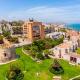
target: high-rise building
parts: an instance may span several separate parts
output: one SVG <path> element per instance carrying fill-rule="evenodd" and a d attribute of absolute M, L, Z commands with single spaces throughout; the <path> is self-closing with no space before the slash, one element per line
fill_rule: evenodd
<path fill-rule="evenodd" d="M 40 39 L 44 39 L 45 35 L 44 30 L 44 24 L 43 26 L 42 22 L 38 22 L 33 20 L 29 20 L 29 21 L 24 23 L 23 28 L 23 33 L 26 38 L 27 36 L 27 40 L 28 38 L 31 42 L 32 41 Z"/>

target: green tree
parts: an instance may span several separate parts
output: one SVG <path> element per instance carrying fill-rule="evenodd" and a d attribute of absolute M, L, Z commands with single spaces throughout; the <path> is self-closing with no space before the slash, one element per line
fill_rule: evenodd
<path fill-rule="evenodd" d="M 23 80 L 24 76 L 23 72 L 21 70 L 17 65 L 17 67 L 15 66 L 10 66 L 10 67 L 9 71 L 8 71 L 6 76 L 8 80 Z"/>
<path fill-rule="evenodd" d="M 49 38 L 45 38 L 44 40 L 45 44 L 45 49 L 49 49 L 52 48 L 52 44 L 53 40 Z"/>
<path fill-rule="evenodd" d="M 11 34 L 10 31 L 5 31 L 4 29 L 3 34 L 3 36 L 7 38 L 10 37 Z"/>
<path fill-rule="evenodd" d="M 3 41 L 3 37 L 4 36 L 0 35 L 0 44 L 1 44 L 5 43 Z"/>
<path fill-rule="evenodd" d="M 10 22 L 11 26 L 22 26 L 24 22 L 25 21 L 20 20 L 18 21 L 14 21 Z"/>
<path fill-rule="evenodd" d="M 26 50 L 30 50 L 31 49 L 31 45 L 25 45 L 22 47 Z"/>
<path fill-rule="evenodd" d="M 11 42 L 15 43 L 19 43 L 18 38 L 19 37 L 8 37 L 8 40 Z"/>
<path fill-rule="evenodd" d="M 14 27 L 12 28 L 13 30 L 13 34 L 22 34 L 23 32 L 22 31 L 22 27 Z"/>
<path fill-rule="evenodd" d="M 45 57 L 48 58 L 49 58 L 49 54 L 52 52 L 48 49 L 45 49 L 43 52 Z"/>
<path fill-rule="evenodd" d="M 33 46 L 37 46 L 37 48 L 38 52 L 42 52 L 45 48 L 45 42 L 42 40 L 36 40 L 38 41 L 34 41 L 32 45 Z"/>
<path fill-rule="evenodd" d="M 32 46 L 31 45 L 30 50 L 32 57 L 34 57 L 35 58 L 38 51 L 38 47 L 36 46 Z"/>
<path fill-rule="evenodd" d="M 44 58 L 43 54 L 39 52 L 39 53 L 36 54 L 37 59 L 42 60 L 44 60 Z"/>

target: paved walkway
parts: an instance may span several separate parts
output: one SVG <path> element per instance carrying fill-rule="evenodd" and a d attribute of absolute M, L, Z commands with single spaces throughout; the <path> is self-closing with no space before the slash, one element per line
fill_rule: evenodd
<path fill-rule="evenodd" d="M 28 45 L 32 43 L 30 42 L 20 42 L 22 43 L 13 44 L 13 46 L 18 47 L 25 45 Z"/>
<path fill-rule="evenodd" d="M 53 76 L 53 79 L 51 80 L 61 80 L 61 76 Z"/>
<path fill-rule="evenodd" d="M 10 63 L 16 61 L 18 59 L 13 59 L 15 60 L 8 61 L 4 63 L 0 63 L 0 65 L 2 65 Z"/>
<path fill-rule="evenodd" d="M 30 55 L 26 53 L 26 52 L 23 48 L 22 46 L 22 52 L 26 55 Z M 35 59 L 31 57 L 30 57 L 33 61 Z"/>
<path fill-rule="evenodd" d="M 76 78 L 80 77 L 80 75 L 77 76 L 70 79 L 68 80 L 72 80 Z"/>

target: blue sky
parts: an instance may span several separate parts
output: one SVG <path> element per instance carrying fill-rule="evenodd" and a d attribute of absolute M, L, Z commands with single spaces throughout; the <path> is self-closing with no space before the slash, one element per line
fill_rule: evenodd
<path fill-rule="evenodd" d="M 21 19 L 25 20 L 29 18 L 34 18 L 34 19 L 43 21 L 48 22 L 80 22 L 80 0 L 0 0 L 0 19 L 15 20 Z"/>

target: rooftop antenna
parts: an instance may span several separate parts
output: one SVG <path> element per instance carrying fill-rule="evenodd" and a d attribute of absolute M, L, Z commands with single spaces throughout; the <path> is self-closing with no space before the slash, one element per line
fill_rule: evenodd
<path fill-rule="evenodd" d="M 32 22 L 34 21 L 33 17 L 31 20 L 29 17 L 29 21 Z"/>

